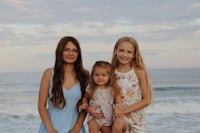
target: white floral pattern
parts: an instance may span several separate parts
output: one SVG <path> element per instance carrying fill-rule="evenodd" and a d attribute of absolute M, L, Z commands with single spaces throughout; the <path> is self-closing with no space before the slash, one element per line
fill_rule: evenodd
<path fill-rule="evenodd" d="M 139 81 L 135 73 L 134 69 L 131 70 L 131 71 L 124 73 L 118 72 L 116 69 L 115 71 L 117 78 L 118 85 L 121 87 L 122 91 L 122 104 L 125 106 L 129 106 L 134 104 L 138 102 L 142 99 L 141 89 L 139 83 Z M 127 129 L 125 133 L 145 133 L 146 131 L 146 124 L 144 110 L 137 110 L 139 111 L 129 113 L 125 116 L 125 120 L 127 124 Z"/>

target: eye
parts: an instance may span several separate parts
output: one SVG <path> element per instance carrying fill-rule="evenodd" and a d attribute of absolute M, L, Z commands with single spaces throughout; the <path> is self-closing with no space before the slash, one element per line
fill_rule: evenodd
<path fill-rule="evenodd" d="M 69 48 L 65 48 L 64 51 L 69 52 L 70 52 L 70 49 Z"/>
<path fill-rule="evenodd" d="M 124 50 L 123 49 L 119 49 L 119 52 L 124 52 Z"/>
<path fill-rule="evenodd" d="M 128 54 L 132 54 L 134 52 L 132 51 L 127 51 Z"/>
<path fill-rule="evenodd" d="M 75 49 L 65 48 L 64 51 L 68 53 L 77 54 L 79 53 L 79 50 Z"/>
<path fill-rule="evenodd" d="M 73 49 L 72 52 L 74 53 L 78 53 L 80 52 L 76 49 Z"/>

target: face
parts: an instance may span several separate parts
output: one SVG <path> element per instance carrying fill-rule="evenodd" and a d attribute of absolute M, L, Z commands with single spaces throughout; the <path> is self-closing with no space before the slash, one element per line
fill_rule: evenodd
<path fill-rule="evenodd" d="M 108 83 L 109 79 L 109 72 L 108 74 L 107 69 L 98 67 L 96 67 L 93 73 L 93 79 L 94 81 L 98 86 L 99 87 L 105 88 L 107 83 Z"/>
<path fill-rule="evenodd" d="M 72 64 L 70 63 L 75 63 L 78 57 L 79 52 L 75 44 L 74 45 L 71 41 L 67 43 L 63 51 L 63 58 L 64 62 L 68 63 Z"/>
<path fill-rule="evenodd" d="M 122 42 L 121 45 L 120 43 L 117 49 L 115 49 L 115 54 L 117 57 L 119 61 L 119 64 L 125 65 L 129 65 L 132 60 L 134 57 L 134 48 L 132 44 L 128 42 L 124 41 L 126 42 Z"/>

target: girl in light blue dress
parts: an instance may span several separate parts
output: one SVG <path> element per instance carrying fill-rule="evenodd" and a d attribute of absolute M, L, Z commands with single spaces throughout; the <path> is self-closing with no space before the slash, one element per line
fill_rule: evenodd
<path fill-rule="evenodd" d="M 56 56 L 55 65 L 53 69 L 49 68 L 44 71 L 41 81 L 38 100 L 38 109 L 42 122 L 39 129 L 39 133 L 86 133 L 83 124 L 87 113 L 83 111 L 79 112 L 77 107 L 85 93 L 85 89 L 89 80 L 89 73 L 83 69 L 81 51 L 78 41 L 73 37 L 67 36 L 62 38 L 58 44 L 56 51 Z M 47 105 L 48 102 L 48 107 Z"/>

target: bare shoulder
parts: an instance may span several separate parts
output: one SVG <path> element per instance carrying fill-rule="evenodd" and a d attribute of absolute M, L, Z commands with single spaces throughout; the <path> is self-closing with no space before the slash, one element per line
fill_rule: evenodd
<path fill-rule="evenodd" d="M 138 78 L 141 78 L 145 76 L 145 74 L 144 70 L 140 69 L 136 69 L 138 70 L 135 70 L 135 72 Z"/>
<path fill-rule="evenodd" d="M 46 79 L 50 79 L 50 78 L 52 75 L 52 73 L 50 68 L 47 68 L 43 73 L 43 77 L 48 78 Z"/>

